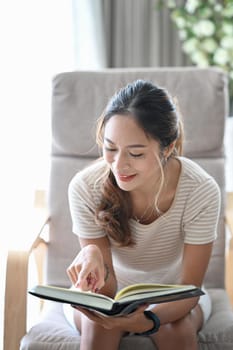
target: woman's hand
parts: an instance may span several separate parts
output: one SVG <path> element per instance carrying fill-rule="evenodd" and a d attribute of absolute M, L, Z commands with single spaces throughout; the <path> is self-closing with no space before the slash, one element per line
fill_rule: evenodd
<path fill-rule="evenodd" d="M 110 317 L 102 315 L 99 313 L 92 311 L 79 307 L 73 307 L 83 313 L 87 317 L 92 321 L 104 328 L 109 330 L 114 329 L 118 329 L 119 331 L 126 332 L 139 333 L 147 331 L 153 327 L 153 321 L 145 317 L 144 312 L 149 305 L 144 305 L 139 307 L 136 311 L 124 316 L 114 317 Z"/>
<path fill-rule="evenodd" d="M 89 291 L 96 292 L 104 286 L 105 282 L 104 280 L 105 276 L 105 270 L 103 257 L 100 249 L 95 244 L 91 244 L 82 248 L 81 250 L 74 260 L 68 268 L 67 273 L 73 285 L 78 288 L 85 291 Z"/>

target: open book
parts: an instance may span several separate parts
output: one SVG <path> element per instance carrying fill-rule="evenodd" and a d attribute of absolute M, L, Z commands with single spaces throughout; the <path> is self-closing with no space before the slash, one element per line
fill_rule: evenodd
<path fill-rule="evenodd" d="M 171 285 L 142 283 L 144 284 L 135 284 L 124 288 L 117 293 L 114 299 L 104 295 L 96 293 L 81 291 L 75 288 L 64 288 L 52 286 L 38 285 L 32 288 L 28 292 L 31 294 L 40 298 L 74 305 L 79 306 L 100 312 L 103 314 L 110 316 L 122 315 L 127 314 L 133 311 L 139 306 L 145 303 L 154 304 L 179 300 L 192 297 L 200 296 L 204 294 L 201 289 L 192 285 Z"/>

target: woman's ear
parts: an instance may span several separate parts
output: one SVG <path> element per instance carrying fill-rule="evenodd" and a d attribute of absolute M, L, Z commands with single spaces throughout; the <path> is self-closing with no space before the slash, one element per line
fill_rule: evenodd
<path fill-rule="evenodd" d="M 175 149 L 176 141 L 173 142 L 168 146 L 165 148 L 164 153 L 164 158 L 167 159 L 170 157 L 174 150 Z"/>

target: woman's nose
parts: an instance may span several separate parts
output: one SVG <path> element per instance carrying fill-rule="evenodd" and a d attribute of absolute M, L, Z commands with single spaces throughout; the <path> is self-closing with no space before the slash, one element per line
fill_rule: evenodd
<path fill-rule="evenodd" d="M 129 167 L 129 160 L 127 156 L 128 155 L 126 155 L 122 153 L 118 153 L 115 158 L 115 165 L 118 170 L 121 170 Z"/>

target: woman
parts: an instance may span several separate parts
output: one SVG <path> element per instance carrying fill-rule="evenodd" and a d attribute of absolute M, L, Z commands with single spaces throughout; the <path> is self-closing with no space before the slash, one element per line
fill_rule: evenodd
<path fill-rule="evenodd" d="M 72 179 L 69 189 L 70 208 L 73 222 L 73 232 L 78 235 L 82 249 L 68 268 L 67 272 L 73 285 L 82 289 L 104 294 L 113 297 L 118 289 L 130 284 L 141 282 L 192 284 L 203 287 L 203 281 L 216 235 L 220 198 L 218 186 L 212 177 L 192 161 L 181 156 L 183 135 L 181 120 L 171 99 L 165 90 L 148 81 L 138 80 L 123 88 L 112 97 L 99 121 L 97 132 L 97 140 L 103 152 L 103 157 L 79 173 Z M 128 316 L 109 318 L 80 308 L 74 309 L 74 324 L 81 333 L 81 350 L 118 349 L 121 337 L 130 333 L 148 335 L 160 350 L 174 349 L 191 350 L 197 349 L 197 334 L 211 313 L 210 297 L 206 294 L 202 297 L 155 305 L 144 305 Z M 151 312 L 145 314 L 145 308 Z"/>

